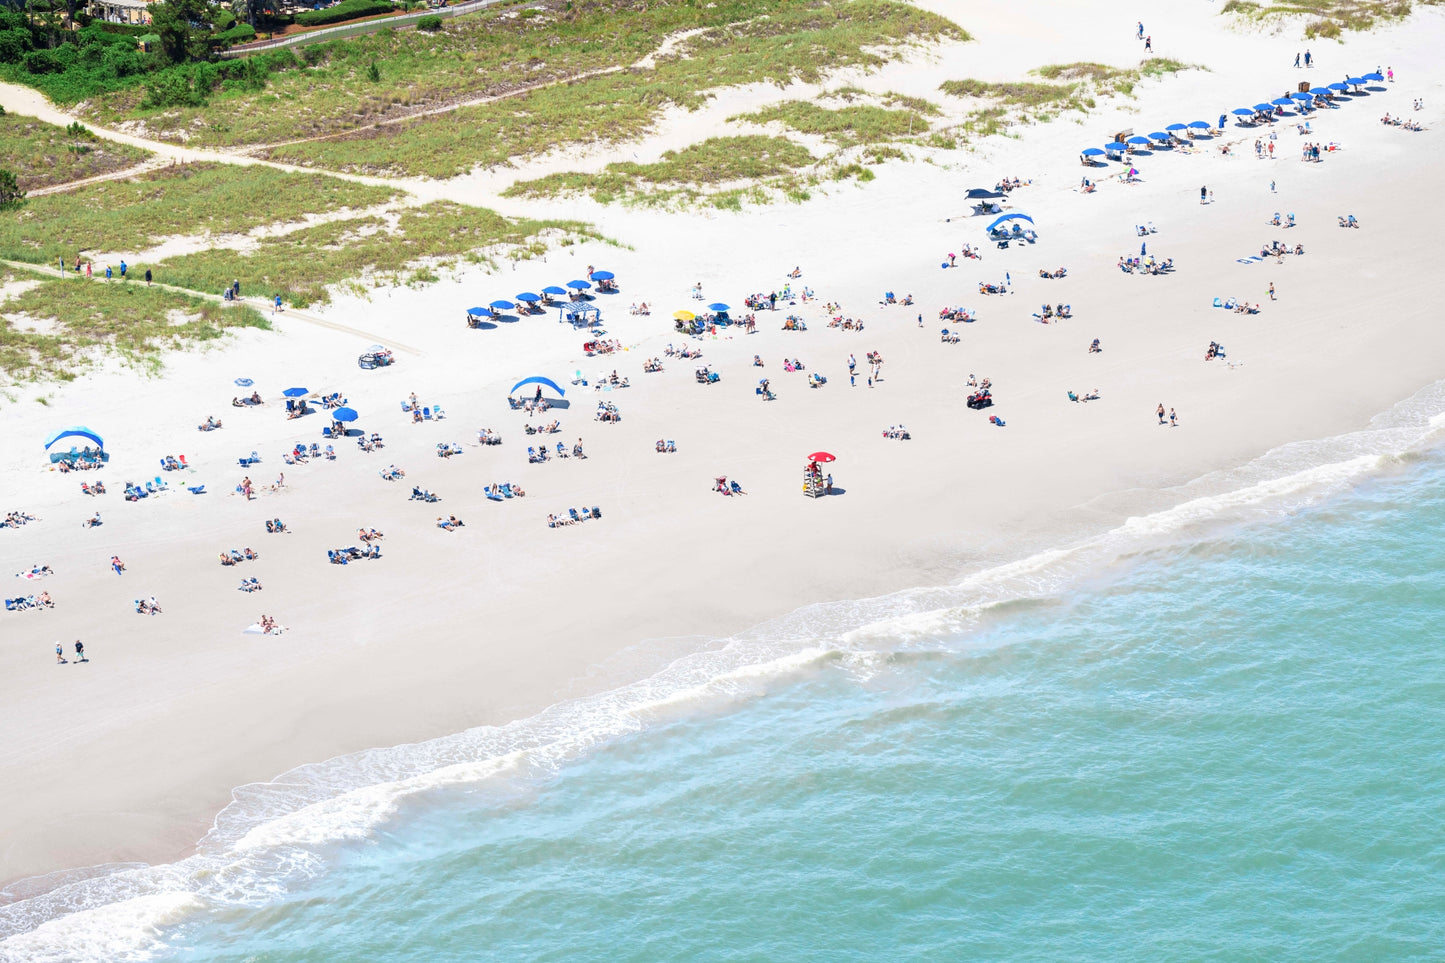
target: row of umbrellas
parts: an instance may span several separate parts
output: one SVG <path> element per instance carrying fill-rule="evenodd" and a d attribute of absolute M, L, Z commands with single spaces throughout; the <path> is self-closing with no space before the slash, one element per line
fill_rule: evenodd
<path fill-rule="evenodd" d="M 1277 98 L 1268 103 L 1260 103 L 1251 108 L 1237 108 L 1231 112 L 1237 116 L 1249 116 L 1259 113 L 1270 113 L 1275 106 L 1288 106 L 1310 102 L 1316 98 L 1338 91 L 1346 91 L 1352 86 L 1357 87 L 1371 81 L 1383 81 L 1384 77 L 1377 72 L 1371 72 L 1358 77 L 1349 77 L 1344 81 L 1293 93 L 1286 97 Z M 1188 130 L 1207 130 L 1212 126 L 1204 121 L 1195 121 L 1187 124 L 1177 123 L 1167 126 L 1163 131 L 1129 137 L 1123 142 L 1117 141 L 1107 144 L 1105 148 L 1089 147 L 1081 152 L 1083 156 L 1099 156 L 1111 151 L 1123 151 L 1129 146 L 1145 146 L 1157 142 L 1168 142 L 1174 132 Z M 1223 127 L 1223 115 L 1219 126 Z"/>
<path fill-rule="evenodd" d="M 484 316 L 494 316 L 496 312 L 511 310 L 517 306 L 516 302 L 531 304 L 542 301 L 542 295 L 531 292 L 523 292 L 515 296 L 515 302 L 504 299 L 495 300 L 485 307 L 474 307 L 468 310 L 469 315 Z M 569 290 L 580 292 L 592 288 L 592 284 L 587 280 L 575 279 L 567 282 L 565 287 L 554 285 L 543 288 L 542 294 L 556 296 L 569 295 Z M 593 271 L 589 276 L 592 281 L 611 281 L 615 276 L 611 271 Z"/>

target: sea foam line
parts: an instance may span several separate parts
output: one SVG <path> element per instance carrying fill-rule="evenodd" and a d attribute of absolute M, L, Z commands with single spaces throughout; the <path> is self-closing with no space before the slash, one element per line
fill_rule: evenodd
<path fill-rule="evenodd" d="M 474 785 L 506 774 L 544 780 L 570 761 L 664 719 L 755 699 L 772 686 L 841 658 L 866 666 L 889 654 L 966 632 L 989 609 L 1014 600 L 1047 596 L 1152 542 L 1185 534 L 1197 525 L 1293 510 L 1311 504 L 1437 440 L 1445 425 L 1445 381 L 1429 387 L 1377 417 L 1365 430 L 1322 440 L 1280 446 L 1241 468 L 1210 474 L 1175 491 L 1176 505 L 1127 519 L 1113 529 L 1065 548 L 1053 548 L 971 574 L 953 586 L 911 589 L 871 599 L 808 606 L 711 649 L 683 656 L 648 678 L 606 692 L 558 704 L 530 718 L 499 726 L 481 727 L 420 743 L 368 750 L 293 769 L 269 782 L 239 787 L 194 856 L 169 865 L 123 868 L 111 874 L 82 878 L 0 908 L 0 960 L 28 963 L 56 960 L 141 960 L 165 951 L 164 929 L 215 905 L 260 905 L 280 897 L 295 883 L 325 872 L 324 846 L 368 836 L 394 815 L 404 798 L 443 788 Z"/>

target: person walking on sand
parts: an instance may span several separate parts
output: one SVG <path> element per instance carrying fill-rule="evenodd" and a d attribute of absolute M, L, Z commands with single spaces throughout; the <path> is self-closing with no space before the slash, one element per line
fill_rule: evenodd
<path fill-rule="evenodd" d="M 57 661 L 57 664 L 67 664 L 67 660 L 63 656 L 63 644 L 58 640 L 55 645 L 55 649 Z"/>
<path fill-rule="evenodd" d="M 1389 83 L 1394 83 L 1394 76 L 1393 67 L 1389 67 L 1387 70 L 1387 79 Z"/>
<path fill-rule="evenodd" d="M 84 647 L 83 642 L 77 639 L 74 644 L 75 655 L 77 664 L 80 663 L 89 662 L 88 658 L 84 654 Z"/>
<path fill-rule="evenodd" d="M 1298 69 L 1301 65 L 1301 56 L 1299 52 L 1297 52 L 1294 61 L 1294 67 Z"/>
<path fill-rule="evenodd" d="M 1137 37 L 1141 39 L 1144 37 L 1144 26 L 1141 20 L 1137 25 Z"/>
<path fill-rule="evenodd" d="M 1152 52 L 1152 36 L 1145 38 L 1145 52 Z"/>
<path fill-rule="evenodd" d="M 921 313 L 919 313 L 917 319 L 918 327 L 922 328 L 924 323 L 923 321 L 923 317 Z"/>
<path fill-rule="evenodd" d="M 1272 302 L 1276 300 L 1274 283 L 1271 281 L 1268 288 L 1269 297 Z"/>
<path fill-rule="evenodd" d="M 1162 403 L 1160 403 L 1156 410 L 1157 417 L 1160 425 L 1165 424 L 1165 409 Z"/>
<path fill-rule="evenodd" d="M 1200 193 L 1200 204 L 1202 205 L 1206 203 L 1208 194 L 1207 186 L 1201 186 Z"/>
<path fill-rule="evenodd" d="M 949 266 L 950 268 L 955 267 L 956 254 L 952 252 L 948 253 Z"/>
<path fill-rule="evenodd" d="M 1312 55 L 1308 47 L 1304 55 L 1304 63 L 1306 68 L 1312 67 Z"/>
<path fill-rule="evenodd" d="M 1177 415 L 1174 409 L 1171 406 L 1169 413 L 1169 422 L 1171 427 L 1177 427 L 1178 424 L 1177 419 Z"/>

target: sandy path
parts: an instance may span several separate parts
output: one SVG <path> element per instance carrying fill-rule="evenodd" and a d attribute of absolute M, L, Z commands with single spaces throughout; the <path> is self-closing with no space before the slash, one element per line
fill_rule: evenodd
<path fill-rule="evenodd" d="M 298 320 L 313 326 L 350 335 L 374 343 L 384 343 L 394 351 L 420 357 L 425 353 L 420 349 L 372 332 L 340 323 L 288 305 L 283 307 L 282 315 L 287 320 Z M 1 264 L 23 271 L 70 279 L 72 275 L 49 266 L 0 259 Z M 153 282 L 152 286 L 180 294 L 203 299 L 229 306 L 233 303 L 227 302 L 219 295 Z M 249 304 L 264 314 L 269 306 L 263 302 Z M 103 276 L 79 279 L 95 283 L 107 283 Z"/>

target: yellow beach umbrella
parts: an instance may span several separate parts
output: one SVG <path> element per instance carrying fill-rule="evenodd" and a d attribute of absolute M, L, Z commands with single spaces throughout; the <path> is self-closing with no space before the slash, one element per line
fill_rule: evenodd
<path fill-rule="evenodd" d="M 686 310 L 680 310 L 674 313 L 673 317 L 678 320 L 685 321 L 692 321 L 696 317 L 694 313 Z"/>

